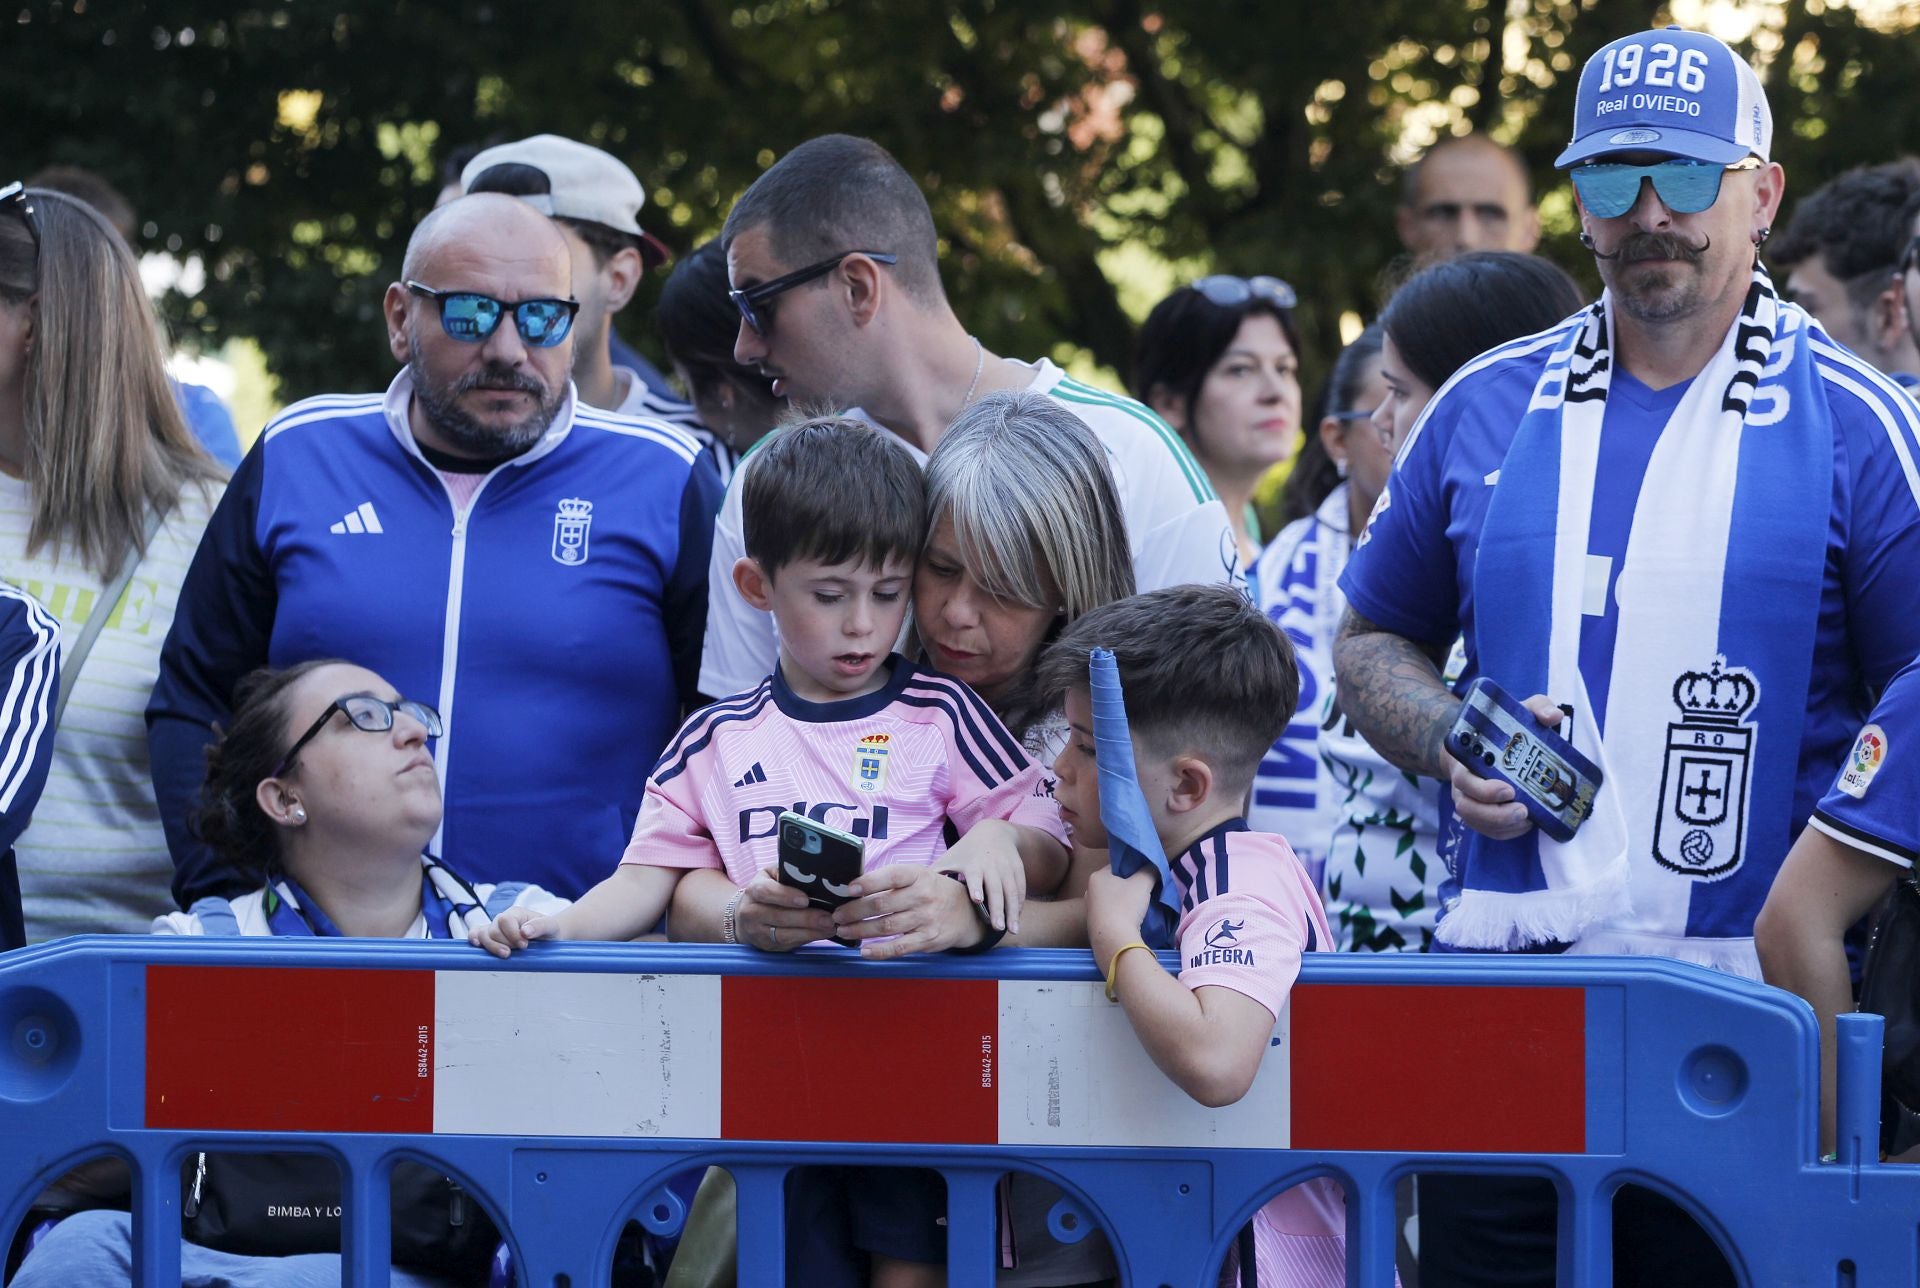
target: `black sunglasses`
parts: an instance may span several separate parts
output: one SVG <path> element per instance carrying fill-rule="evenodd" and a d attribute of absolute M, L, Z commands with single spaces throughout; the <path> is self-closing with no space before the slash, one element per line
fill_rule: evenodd
<path fill-rule="evenodd" d="M 855 255 L 861 255 L 883 265 L 897 264 L 897 255 L 855 250 L 842 253 L 766 282 L 742 289 L 732 289 L 728 293 L 746 324 L 762 337 L 768 336 L 772 322 L 772 311 L 770 303 L 775 297 L 795 287 L 822 277 L 835 269 L 846 259 Z"/>
<path fill-rule="evenodd" d="M 1920 264 L 1920 235 L 1916 235 L 1909 240 L 1904 248 L 1898 261 L 1896 271 L 1903 274 Z"/>
<path fill-rule="evenodd" d="M 475 292 L 438 290 L 410 280 L 404 283 L 411 292 L 438 301 L 443 329 L 448 336 L 463 343 L 481 343 L 491 336 L 510 312 L 522 341 L 533 347 L 552 347 L 564 341 L 580 306 L 578 300 L 547 298 L 508 302 Z"/>
<path fill-rule="evenodd" d="M 413 700 L 403 699 L 393 702 L 369 694 L 354 694 L 335 699 L 292 746 L 269 776 L 277 778 L 288 770 L 300 751 L 326 727 L 336 712 L 345 714 L 354 728 L 368 732 L 386 732 L 393 728 L 397 713 L 404 713 L 422 725 L 429 737 L 439 737 L 445 732 L 440 716 L 434 708 Z"/>
<path fill-rule="evenodd" d="M 1225 274 L 1205 277 L 1192 283 L 1192 287 L 1213 304 L 1223 307 L 1235 307 L 1256 299 L 1265 301 L 1278 308 L 1290 310 L 1298 306 L 1297 294 L 1289 283 L 1273 276 L 1263 275 L 1246 278 Z"/>
<path fill-rule="evenodd" d="M 23 182 L 17 180 L 0 189 L 0 208 L 9 208 L 17 210 L 33 241 L 37 255 L 42 243 L 42 239 L 36 208 Z"/>

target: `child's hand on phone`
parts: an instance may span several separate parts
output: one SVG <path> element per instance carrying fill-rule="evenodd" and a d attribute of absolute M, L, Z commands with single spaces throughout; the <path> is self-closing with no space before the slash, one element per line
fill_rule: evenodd
<path fill-rule="evenodd" d="M 938 868 L 962 876 L 975 908 L 982 910 L 993 929 L 1018 934 L 1020 911 L 1027 893 L 1027 874 L 1011 825 L 997 820 L 986 820 L 979 823 L 948 851 Z"/>

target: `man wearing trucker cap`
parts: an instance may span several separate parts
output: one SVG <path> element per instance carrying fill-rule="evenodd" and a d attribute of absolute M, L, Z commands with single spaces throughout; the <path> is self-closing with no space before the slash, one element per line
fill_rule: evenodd
<path fill-rule="evenodd" d="M 1556 163 L 1571 172 L 1583 232 L 1606 289 L 1600 301 L 1555 328 L 1481 355 L 1443 387 L 1414 428 L 1342 582 L 1351 606 L 1335 651 L 1343 707 L 1373 746 L 1410 772 L 1450 779 L 1461 827 L 1455 864 L 1463 893 L 1443 910 L 1436 935 L 1442 950 L 1653 954 L 1759 978 L 1752 924 L 1791 842 L 1836 772 L 1866 714 L 1862 701 L 1920 651 L 1912 591 L 1920 576 L 1920 412 L 1887 378 L 1834 343 L 1800 307 L 1780 300 L 1756 256 L 1783 198 L 1784 174 L 1769 158 L 1772 118 L 1756 73 L 1716 38 L 1668 27 L 1608 43 L 1583 68 L 1571 141 Z M 1464 633 L 1471 679 L 1486 676 L 1571 740 L 1605 778 L 1584 825 L 1564 844 L 1542 836 L 1507 782 L 1470 773 L 1441 750 L 1462 706 L 1433 666 L 1456 633 Z M 1422 1188 L 1422 1284 L 1553 1282 L 1554 1200 L 1545 1182 L 1461 1178 Z M 1615 1205 L 1616 1284 L 1732 1282 L 1723 1258 L 1676 1206 L 1629 1186 Z"/>
<path fill-rule="evenodd" d="M 638 218 L 646 197 L 642 183 L 625 163 L 597 147 L 545 133 L 484 149 L 463 168 L 462 183 L 467 193 L 496 192 L 519 197 L 554 219 L 573 257 L 573 294 L 582 303 L 573 330 L 575 353 L 573 376 L 579 398 L 590 406 L 629 415 L 660 417 L 708 438 L 691 405 L 650 386 L 637 354 L 624 361 L 613 349 L 618 340 L 612 319 L 629 305 L 645 273 L 657 269 L 670 257 L 664 243 L 642 229 Z"/>

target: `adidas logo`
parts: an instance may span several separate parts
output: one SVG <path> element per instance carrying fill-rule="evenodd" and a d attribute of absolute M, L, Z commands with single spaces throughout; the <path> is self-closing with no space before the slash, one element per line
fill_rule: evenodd
<path fill-rule="evenodd" d="M 766 782 L 766 775 L 760 763 L 756 761 L 746 774 L 732 784 L 735 788 L 741 788 Z"/>
<path fill-rule="evenodd" d="M 336 534 L 381 534 L 384 530 L 378 519 L 372 503 L 368 501 L 362 503 L 354 510 L 347 513 L 342 520 L 330 525 L 329 532 Z"/>

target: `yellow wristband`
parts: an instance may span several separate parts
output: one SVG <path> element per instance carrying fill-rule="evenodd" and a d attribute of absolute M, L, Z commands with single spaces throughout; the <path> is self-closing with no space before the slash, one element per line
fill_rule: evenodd
<path fill-rule="evenodd" d="M 1111 957 L 1106 977 L 1106 996 L 1110 1002 L 1117 1002 L 1115 987 L 1118 967 L 1121 959 L 1127 951 L 1137 949 L 1150 951 L 1144 942 L 1136 940 L 1120 947 Z"/>

